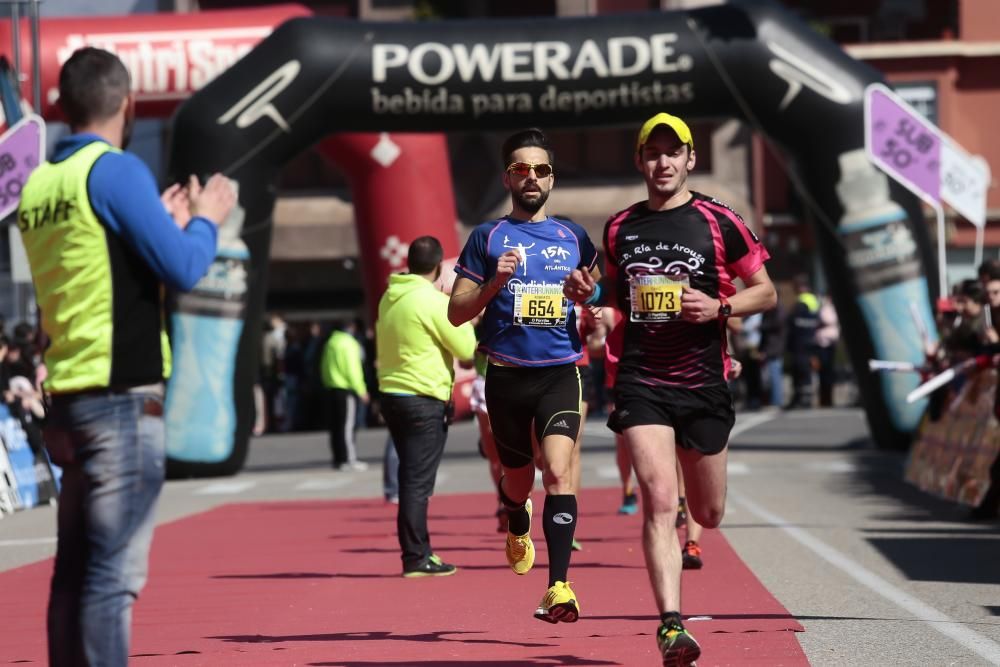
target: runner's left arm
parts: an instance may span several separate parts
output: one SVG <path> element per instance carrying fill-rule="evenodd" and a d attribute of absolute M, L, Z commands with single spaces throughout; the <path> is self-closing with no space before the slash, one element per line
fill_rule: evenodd
<path fill-rule="evenodd" d="M 574 222 L 566 221 L 570 229 L 576 237 L 580 254 L 580 264 L 568 274 L 564 282 L 564 296 L 572 301 L 595 306 L 601 305 L 604 301 L 603 290 L 601 286 L 601 272 L 598 266 L 598 254 L 596 249 L 584 228 Z"/>

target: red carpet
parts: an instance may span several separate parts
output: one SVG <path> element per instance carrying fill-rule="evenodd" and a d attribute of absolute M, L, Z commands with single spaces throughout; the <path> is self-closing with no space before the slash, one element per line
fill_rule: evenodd
<path fill-rule="evenodd" d="M 494 667 L 562 665 L 659 665 L 653 634 L 658 623 L 642 560 L 639 517 L 618 517 L 616 490 L 589 490 L 582 495 L 579 537 L 585 550 L 574 554 L 570 576 L 583 608 L 579 623 L 548 625 L 531 617 L 547 583 L 545 548 L 539 525 L 533 528 L 539 557 L 531 574 L 519 578 L 509 571 L 503 556 L 503 538 L 494 531 L 492 495 L 439 496 L 432 500 L 430 524 L 435 551 L 461 568 L 455 577 L 402 580 L 395 533 L 395 508 L 377 500 L 233 504 L 160 527 L 155 535 L 150 582 L 135 608 L 134 665 L 304 665 L 358 667 L 381 665 L 436 667 L 471 665 Z M 808 665 L 793 633 L 804 630 L 741 562 L 719 531 L 707 531 L 703 541 L 705 569 L 684 574 L 684 616 L 711 616 L 687 624 L 704 648 L 699 665 Z M 0 663 L 45 663 L 44 614 L 51 560 L 0 574 Z M 544 499 L 536 493 L 537 509 Z"/>

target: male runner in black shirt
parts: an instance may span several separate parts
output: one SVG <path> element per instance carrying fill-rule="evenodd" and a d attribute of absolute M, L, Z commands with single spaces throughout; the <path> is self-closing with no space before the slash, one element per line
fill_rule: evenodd
<path fill-rule="evenodd" d="M 682 625 L 680 611 L 681 554 L 675 530 L 679 488 L 674 462 L 679 459 L 687 486 L 688 511 L 706 528 L 717 528 L 725 511 L 727 442 L 735 417 L 726 377 L 731 366 L 726 343 L 726 319 L 771 309 L 776 303 L 776 292 L 763 264 L 770 256 L 739 216 L 723 203 L 688 190 L 687 175 L 696 163 L 691 132 L 681 119 L 661 112 L 641 126 L 634 163 L 646 181 L 648 198 L 611 217 L 604 231 L 608 291 L 624 315 L 621 335 L 608 338 L 620 359 L 615 387 L 615 408 L 608 425 L 624 436 L 639 481 L 644 514 L 643 543 L 648 572 L 662 619 L 657 638 L 664 665 L 691 665 L 700 654 L 700 647 Z M 599 288 L 585 272 L 575 271 L 566 279 L 564 295 L 577 301 L 592 300 Z M 747 287 L 738 293 L 732 281 L 738 276 Z"/>

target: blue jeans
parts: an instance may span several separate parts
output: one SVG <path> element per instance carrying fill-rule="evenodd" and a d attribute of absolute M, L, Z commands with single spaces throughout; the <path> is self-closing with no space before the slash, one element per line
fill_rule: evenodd
<path fill-rule="evenodd" d="M 161 398 L 152 394 L 104 392 L 55 396 L 45 431 L 46 446 L 54 463 L 62 467 L 63 472 L 58 510 L 58 543 L 48 609 L 48 641 L 50 666 L 79 665 L 125 666 L 128 660 L 132 606 L 145 582 L 154 524 L 154 508 L 165 478 L 165 436 Z"/>
<path fill-rule="evenodd" d="M 383 458 L 383 494 L 387 500 L 393 497 L 399 498 L 399 481 L 398 477 L 399 459 L 391 434 L 386 440 Z"/>
<path fill-rule="evenodd" d="M 399 506 L 397 517 L 397 530 L 404 570 L 415 567 L 433 553 L 428 532 L 427 517 L 429 500 L 432 494 L 447 435 L 447 426 L 445 422 L 446 405 L 443 401 L 423 396 L 385 394 L 382 401 L 383 413 L 399 458 L 398 478 Z"/>
<path fill-rule="evenodd" d="M 783 393 L 784 386 L 783 373 L 783 357 L 769 358 L 765 363 L 766 378 L 768 378 L 770 398 L 770 405 L 778 407 L 782 407 L 784 402 Z"/>

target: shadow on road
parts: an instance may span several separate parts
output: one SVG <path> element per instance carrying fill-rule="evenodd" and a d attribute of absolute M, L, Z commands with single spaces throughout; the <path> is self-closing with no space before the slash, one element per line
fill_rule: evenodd
<path fill-rule="evenodd" d="M 980 584 L 999 584 L 1000 578 L 996 555 L 1000 553 L 1000 532 L 996 522 L 976 522 L 968 519 L 969 507 L 933 496 L 911 485 L 903 479 L 906 457 L 904 453 L 880 451 L 870 446 L 854 455 L 855 472 L 839 482 L 847 492 L 867 502 L 872 497 L 885 499 L 886 511 L 874 516 L 876 525 L 868 525 L 860 531 L 868 536 L 866 540 L 907 578 L 916 581 Z M 910 527 L 898 525 L 907 522 L 917 524 Z"/>

